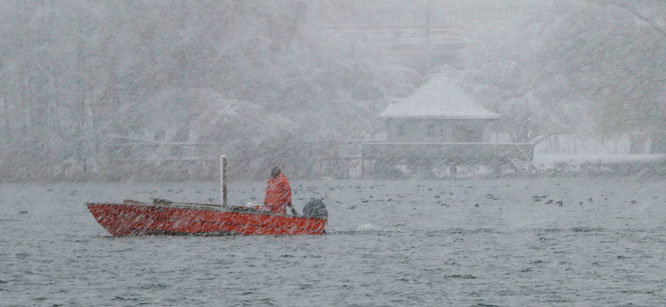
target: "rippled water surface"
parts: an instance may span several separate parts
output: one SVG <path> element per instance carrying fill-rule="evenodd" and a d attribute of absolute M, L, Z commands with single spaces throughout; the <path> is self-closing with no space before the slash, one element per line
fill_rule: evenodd
<path fill-rule="evenodd" d="M 587 179 L 552 179 L 425 181 L 314 181 L 291 182 L 298 211 L 310 197 L 323 197 L 330 214 L 326 236 L 148 237 L 111 237 L 92 217 L 84 205 L 85 201 L 121 201 L 128 198 L 147 200 L 154 197 L 176 200 L 207 202 L 219 194 L 215 183 L 110 184 L 100 183 L 24 185 L 0 184 L 0 305 L 245 305 L 465 305 L 607 305 L 611 304 L 666 305 L 666 181 L 641 181 L 631 178 Z M 233 203 L 262 202 L 265 185 L 262 181 L 231 184 L 230 199 Z"/>

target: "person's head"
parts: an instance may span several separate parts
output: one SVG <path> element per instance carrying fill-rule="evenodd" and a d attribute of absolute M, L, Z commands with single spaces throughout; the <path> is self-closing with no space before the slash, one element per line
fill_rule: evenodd
<path fill-rule="evenodd" d="M 276 166 L 271 169 L 271 176 L 273 177 L 277 177 L 281 172 L 280 168 Z"/>

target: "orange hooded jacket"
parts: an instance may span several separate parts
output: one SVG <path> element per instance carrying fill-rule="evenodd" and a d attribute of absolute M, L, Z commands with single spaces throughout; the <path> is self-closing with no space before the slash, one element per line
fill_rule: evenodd
<path fill-rule="evenodd" d="M 275 177 L 271 177 L 268 182 L 266 193 L 265 202 L 265 207 L 275 213 L 287 215 L 286 206 L 291 203 L 291 191 L 289 181 L 283 173 L 281 173 Z"/>

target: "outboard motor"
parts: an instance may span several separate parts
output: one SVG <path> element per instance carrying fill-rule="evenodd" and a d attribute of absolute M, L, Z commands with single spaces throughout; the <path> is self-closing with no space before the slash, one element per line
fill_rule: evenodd
<path fill-rule="evenodd" d="M 326 208 L 322 199 L 312 199 L 304 206 L 303 211 L 303 216 L 306 217 L 318 218 L 323 219 L 327 219 L 328 215 Z"/>

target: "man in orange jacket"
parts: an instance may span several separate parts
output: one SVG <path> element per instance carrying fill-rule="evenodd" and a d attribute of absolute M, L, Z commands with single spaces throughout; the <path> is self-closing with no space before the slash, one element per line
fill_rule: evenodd
<path fill-rule="evenodd" d="M 275 213 L 287 215 L 286 207 L 290 207 L 293 215 L 297 215 L 297 214 L 291 202 L 291 191 L 289 182 L 285 175 L 281 171 L 279 167 L 273 167 L 271 171 L 271 177 L 268 182 L 264 204 L 266 208 Z"/>

